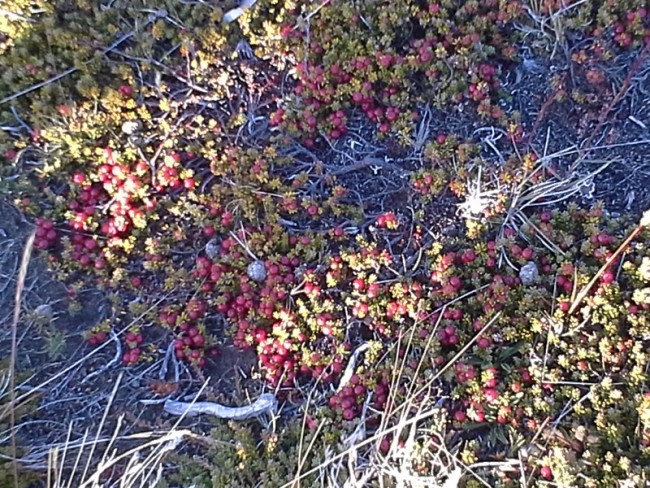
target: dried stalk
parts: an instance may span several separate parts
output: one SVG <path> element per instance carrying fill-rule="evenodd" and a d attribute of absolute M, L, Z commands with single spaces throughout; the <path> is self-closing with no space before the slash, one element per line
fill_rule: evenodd
<path fill-rule="evenodd" d="M 246 420 L 267 413 L 275 413 L 277 410 L 277 399 L 273 393 L 264 393 L 257 400 L 248 406 L 238 407 L 230 407 L 211 402 L 198 402 L 190 403 L 168 400 L 164 403 L 164 410 L 173 415 L 185 415 L 189 417 L 204 414 L 212 415 L 221 418 L 235 420 Z"/>

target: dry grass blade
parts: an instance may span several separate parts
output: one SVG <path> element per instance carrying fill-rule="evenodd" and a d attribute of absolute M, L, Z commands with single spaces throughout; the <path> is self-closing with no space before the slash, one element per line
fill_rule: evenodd
<path fill-rule="evenodd" d="M 28 238 L 23 253 L 16 288 L 14 311 L 13 315 L 11 335 L 11 349 L 9 371 L 9 402 L 0 414 L 0 420 L 4 419 L 9 415 L 11 431 L 15 428 L 15 390 L 16 386 L 15 377 L 17 350 L 17 336 L 18 324 L 20 317 L 22 305 L 22 294 L 24 289 L 26 276 L 33 248 L 35 237 L 35 232 L 32 232 Z M 12 457 L 16 460 L 17 449 L 15 436 L 11 436 L 11 441 Z M 13 464 L 14 485 L 18 487 L 18 471 L 17 464 L 14 460 Z"/>
<path fill-rule="evenodd" d="M 48 488 L 65 488 L 136 487 L 144 488 L 154 486 L 161 477 L 162 462 L 166 453 L 174 449 L 184 438 L 195 437 L 191 431 L 177 428 L 184 415 L 166 432 L 145 432 L 121 437 L 120 432 L 124 425 L 124 416 L 119 416 L 110 436 L 102 435 L 112 405 L 121 382 L 117 380 L 97 429 L 96 437 L 89 437 L 87 430 L 82 438 L 74 441 L 70 439 L 72 430 L 71 425 L 66 440 L 62 445 L 51 446 L 48 453 Z M 119 453 L 119 441 L 139 441 L 137 446 Z M 123 473 L 113 482 L 104 481 L 105 475 L 115 469 Z M 67 461 L 75 450 L 76 455 L 70 466 Z M 98 462 L 94 462 L 96 453 L 102 453 Z M 67 470 L 71 476 L 66 480 L 64 474 Z M 205 387 L 205 383 L 195 398 L 196 400 Z"/>
<path fill-rule="evenodd" d="M 303 478 L 321 471 L 337 462 L 341 461 L 350 455 L 354 455 L 360 448 L 374 444 L 386 436 L 392 435 L 396 440 L 404 429 L 410 429 L 418 423 L 436 416 L 440 414 L 440 408 L 432 401 L 426 406 L 420 407 L 416 413 L 410 415 L 410 407 L 416 403 L 417 398 L 428 393 L 435 381 L 439 378 L 463 356 L 479 338 L 491 328 L 501 316 L 500 311 L 460 350 L 442 367 L 430 378 L 409 395 L 402 403 L 393 407 L 390 402 L 379 429 L 375 433 L 360 440 L 334 456 L 330 456 L 317 466 L 298 475 L 289 483 L 283 484 L 282 488 L 294 487 Z M 399 421 L 394 425 L 389 425 L 385 419 L 399 414 Z M 393 374 L 399 374 L 403 368 L 397 367 Z"/>
<path fill-rule="evenodd" d="M 542 12 L 544 4 L 539 1 L 531 1 L 525 8 L 529 17 L 537 27 L 536 29 L 528 26 L 520 25 L 517 27 L 527 35 L 531 34 L 547 38 L 553 42 L 553 47 L 551 55 L 551 59 L 553 59 L 559 46 L 565 47 L 566 41 L 566 31 L 569 26 L 565 19 L 565 14 L 579 6 L 588 2 L 588 0 L 578 0 L 577 2 L 564 6 L 546 17 Z"/>
<path fill-rule="evenodd" d="M 592 182 L 594 177 L 606 170 L 615 161 L 590 161 L 601 164 L 594 170 L 584 175 L 577 175 L 574 170 L 568 177 L 555 176 L 551 179 L 538 183 L 532 183 L 532 178 L 538 173 L 554 158 L 568 154 L 573 151 L 561 152 L 541 158 L 537 167 L 512 191 L 512 195 L 508 209 L 505 213 L 501 229 L 502 234 L 504 227 L 509 225 L 515 229 L 519 228 L 518 222 L 532 229 L 544 247 L 557 254 L 564 255 L 563 251 L 558 246 L 545 236 L 543 232 L 525 215 L 524 210 L 537 207 L 552 206 L 565 202 L 581 192 L 582 188 Z"/>
<path fill-rule="evenodd" d="M 593 277 L 588 284 L 584 286 L 573 300 L 569 309 L 568 314 L 573 314 L 582 301 L 593 287 L 601 276 L 619 257 L 628 247 L 633 240 L 646 228 L 648 210 L 639 224 L 630 234 L 625 240 L 607 260 L 601 267 Z"/>

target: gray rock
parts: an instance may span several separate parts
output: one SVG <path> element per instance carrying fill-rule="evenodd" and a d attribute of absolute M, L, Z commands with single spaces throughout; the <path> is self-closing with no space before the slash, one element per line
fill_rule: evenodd
<path fill-rule="evenodd" d="M 530 261 L 521 268 L 519 273 L 519 277 L 524 285 L 529 286 L 534 284 L 538 280 L 539 276 L 539 271 L 535 263 Z"/>
<path fill-rule="evenodd" d="M 264 263 L 260 259 L 249 264 L 247 268 L 247 274 L 252 280 L 256 282 L 260 282 L 264 281 L 267 275 Z"/>
<path fill-rule="evenodd" d="M 139 121 L 125 121 L 122 125 L 122 132 L 127 135 L 132 135 L 140 131 L 141 127 L 141 125 Z"/>
<path fill-rule="evenodd" d="M 206 244 L 205 249 L 206 255 L 211 259 L 213 259 L 218 255 L 219 251 L 219 243 L 217 239 L 213 238 Z"/>

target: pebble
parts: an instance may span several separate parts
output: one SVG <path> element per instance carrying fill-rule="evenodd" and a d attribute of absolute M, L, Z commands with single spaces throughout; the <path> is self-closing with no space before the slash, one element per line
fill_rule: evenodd
<path fill-rule="evenodd" d="M 213 238 L 206 244 L 205 249 L 206 255 L 211 259 L 213 259 L 218 255 L 219 251 L 219 243 L 217 239 Z"/>
<path fill-rule="evenodd" d="M 258 260 L 249 264 L 247 268 L 247 273 L 250 279 L 256 282 L 261 282 L 265 280 L 267 275 L 265 267 L 263 261 Z"/>
<path fill-rule="evenodd" d="M 53 318 L 54 312 L 50 304 L 42 304 L 37 307 L 34 311 L 35 314 L 41 319 L 49 321 Z"/>
<path fill-rule="evenodd" d="M 128 135 L 132 135 L 140 130 L 141 126 L 140 122 L 138 121 L 125 121 L 122 125 L 121 129 L 123 133 Z"/>
<path fill-rule="evenodd" d="M 539 271 L 535 263 L 530 260 L 527 264 L 522 267 L 519 273 L 519 277 L 523 285 L 529 286 L 534 284 L 538 280 L 539 276 Z"/>

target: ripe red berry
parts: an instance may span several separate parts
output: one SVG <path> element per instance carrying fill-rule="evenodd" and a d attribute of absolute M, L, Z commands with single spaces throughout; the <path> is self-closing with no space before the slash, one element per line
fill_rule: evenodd
<path fill-rule="evenodd" d="M 611 284 L 615 279 L 614 271 L 609 270 L 609 269 L 602 273 L 601 279 L 602 283 L 608 285 L 606 284 Z"/>
<path fill-rule="evenodd" d="M 130 85 L 122 84 L 118 89 L 119 93 L 124 97 L 131 97 L 133 93 L 133 89 Z"/>
<path fill-rule="evenodd" d="M 391 444 L 391 440 L 387 437 L 383 437 L 380 443 L 379 448 L 380 452 L 383 454 L 387 454 L 389 451 Z"/>
<path fill-rule="evenodd" d="M 79 172 L 74 174 L 72 179 L 75 184 L 82 185 L 86 182 L 85 181 L 86 178 L 84 174 Z"/>
<path fill-rule="evenodd" d="M 355 279 L 354 279 L 352 284 L 354 289 L 358 291 L 363 291 L 366 287 L 365 281 L 363 279 L 359 278 Z"/>
<path fill-rule="evenodd" d="M 483 392 L 485 398 L 488 403 L 494 403 L 499 397 L 499 392 L 493 388 L 485 388 L 484 387 Z"/>
<path fill-rule="evenodd" d="M 380 291 L 380 285 L 375 283 L 373 283 L 368 286 L 367 294 L 368 298 L 373 298 L 377 297 Z"/>
<path fill-rule="evenodd" d="M 553 476 L 551 468 L 547 466 L 542 466 L 540 469 L 540 475 L 545 479 L 549 480 L 553 478 Z"/>
<path fill-rule="evenodd" d="M 612 240 L 613 240 L 611 236 L 604 232 L 600 232 L 596 237 L 597 243 L 602 246 L 605 246 L 611 244 Z"/>
<path fill-rule="evenodd" d="M 468 264 L 472 262 L 476 259 L 476 253 L 472 250 L 468 250 L 461 255 L 461 260 L 464 264 Z"/>

